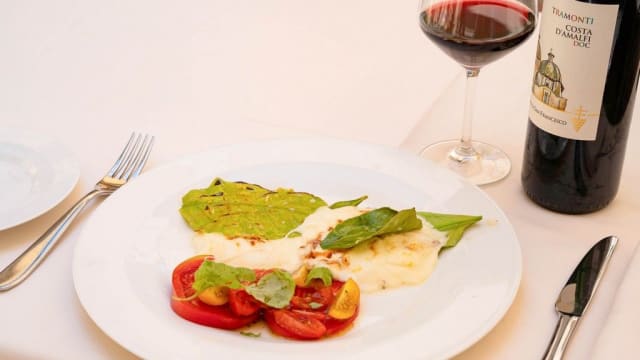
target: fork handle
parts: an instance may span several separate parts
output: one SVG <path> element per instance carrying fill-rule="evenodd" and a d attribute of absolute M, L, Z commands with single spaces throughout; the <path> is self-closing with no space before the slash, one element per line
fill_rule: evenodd
<path fill-rule="evenodd" d="M 7 291 L 24 281 L 37 267 L 44 259 L 77 216 L 92 199 L 100 195 L 106 195 L 111 192 L 99 189 L 94 189 L 80 199 L 39 238 L 11 263 L 4 269 L 0 273 L 0 291 Z"/>

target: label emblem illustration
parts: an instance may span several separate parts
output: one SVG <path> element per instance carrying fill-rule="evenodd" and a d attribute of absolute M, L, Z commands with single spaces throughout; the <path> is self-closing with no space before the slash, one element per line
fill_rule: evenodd
<path fill-rule="evenodd" d="M 561 111 L 565 111 L 567 104 L 567 99 L 561 96 L 564 89 L 561 73 L 559 66 L 554 62 L 555 56 L 552 51 L 552 49 L 548 52 L 546 60 L 541 60 L 540 42 L 538 45 L 535 64 L 536 70 L 532 88 L 533 94 L 538 100 L 547 105 Z"/>
<path fill-rule="evenodd" d="M 562 73 L 559 66 L 555 60 L 555 56 L 552 49 L 549 50 L 546 61 L 541 59 L 541 50 L 540 43 L 538 40 L 538 46 L 536 55 L 534 77 L 532 89 L 533 95 L 542 103 L 552 108 L 565 112 L 566 110 L 568 99 L 562 96 L 565 89 L 562 79 Z M 579 132 L 589 118 L 599 114 L 591 113 L 581 105 L 576 108 L 575 112 L 572 112 L 571 122 L 576 132 Z"/>
<path fill-rule="evenodd" d="M 541 22 L 531 86 L 529 118 L 534 125 L 548 133 L 568 139 L 591 141 L 596 139 L 602 106 L 604 92 L 617 16 L 618 4 L 595 4 L 569 0 L 545 0 Z"/>

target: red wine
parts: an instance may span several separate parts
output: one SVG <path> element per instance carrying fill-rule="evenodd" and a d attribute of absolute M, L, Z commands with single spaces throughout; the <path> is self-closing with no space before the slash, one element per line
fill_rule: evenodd
<path fill-rule="evenodd" d="M 600 27 L 608 20 L 602 16 L 604 8 L 598 8 L 594 15 L 582 15 L 571 8 L 575 5 L 581 7 L 594 6 L 571 0 L 564 0 L 560 3 L 549 4 L 545 0 L 543 18 L 547 16 L 557 20 L 564 17 L 574 23 L 563 26 L 541 27 L 541 44 L 544 38 L 549 46 L 539 46 L 532 92 L 531 107 L 527 132 L 521 181 L 526 193 L 533 201 L 546 208 L 563 213 L 588 213 L 604 208 L 615 197 L 619 185 L 625 150 L 640 73 L 640 11 L 637 0 L 589 0 L 589 3 L 604 3 L 613 6 L 611 13 L 611 25 Z M 586 59 L 595 56 L 603 56 L 603 67 L 591 66 L 585 75 L 592 80 L 602 74 L 601 102 L 596 102 L 601 111 L 585 110 L 587 103 L 579 100 L 586 88 L 570 83 L 578 77 L 569 80 L 565 74 L 576 69 L 584 69 Z M 558 56 L 558 48 L 568 43 L 577 56 Z M 611 33 L 610 42 L 594 41 L 594 37 L 607 31 Z M 571 113 L 566 134 L 562 128 L 563 114 Z M 606 51 L 597 52 L 585 57 L 589 49 L 600 44 Z M 575 27 L 589 37 L 577 38 L 571 26 Z M 542 105 L 534 99 L 536 91 L 542 95 Z M 592 126 L 592 135 L 583 134 L 588 125 Z M 539 112 L 553 114 L 542 118 L 536 117 Z M 541 53 L 547 52 L 547 60 L 542 60 Z M 570 95 L 565 95 L 570 87 L 574 88 Z M 594 84 L 590 88 L 598 87 Z"/>
<path fill-rule="evenodd" d="M 451 0 L 437 3 L 424 10 L 420 15 L 420 24 L 424 33 L 447 54 L 465 67 L 478 68 L 498 59 L 525 40 L 535 28 L 535 17 L 531 10 L 518 3 L 496 0 Z"/>

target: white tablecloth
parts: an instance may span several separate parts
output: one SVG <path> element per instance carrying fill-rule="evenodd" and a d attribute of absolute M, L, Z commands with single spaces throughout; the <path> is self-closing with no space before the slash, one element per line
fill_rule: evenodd
<path fill-rule="evenodd" d="M 422 35 L 417 24 L 417 2 L 324 0 L 319 2 L 286 0 L 258 1 L 56 1 L 0 1 L 0 126 L 18 126 L 49 134 L 73 149 L 83 170 L 80 182 L 64 202 L 46 214 L 23 225 L 0 232 L 0 267 L 14 258 L 102 176 L 131 130 L 151 132 L 158 138 L 148 168 L 212 146 L 254 139 L 318 134 L 365 141 L 417 151 L 424 143 L 458 136 L 460 125 L 455 117 L 461 107 L 461 69 Z M 616 200 L 606 210 L 583 216 L 559 215 L 536 206 L 525 197 L 519 181 L 536 35 L 529 42 L 481 72 L 474 137 L 501 146 L 513 159 L 513 171 L 505 181 L 483 187 L 508 215 L 523 247 L 524 270 L 520 291 L 506 316 L 486 337 L 460 355 L 459 359 L 538 359 L 544 350 L 557 320 L 553 305 L 558 292 L 583 254 L 593 243 L 611 232 L 622 239 L 599 291 L 570 346 L 567 359 L 587 358 L 602 326 L 636 242 L 640 197 L 634 187 L 640 180 L 639 109 L 634 117 L 621 186 Z M 109 338 L 90 320 L 77 299 L 71 277 L 72 250 L 91 211 L 86 211 L 43 265 L 23 285 L 0 295 L 0 358 L 135 358 Z"/>

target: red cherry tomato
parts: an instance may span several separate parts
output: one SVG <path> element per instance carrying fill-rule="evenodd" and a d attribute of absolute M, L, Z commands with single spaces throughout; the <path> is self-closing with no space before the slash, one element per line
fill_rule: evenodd
<path fill-rule="evenodd" d="M 305 315 L 313 318 L 319 320 L 324 323 L 327 319 L 329 317 L 325 312 L 321 311 L 310 311 L 293 309 L 292 312 Z"/>
<path fill-rule="evenodd" d="M 257 320 L 259 316 L 258 312 L 245 316 L 240 316 L 232 311 L 228 305 L 212 306 L 205 304 L 196 298 L 196 299 L 186 301 L 181 299 L 187 298 L 195 294 L 195 290 L 191 286 L 194 280 L 194 273 L 207 256 L 197 256 L 186 260 L 177 266 L 174 270 L 172 276 L 172 282 L 174 294 L 171 301 L 171 306 L 175 313 L 181 317 L 192 322 L 208 326 L 225 329 L 237 329 L 247 325 Z"/>
<path fill-rule="evenodd" d="M 229 305 L 231 309 L 236 315 L 243 316 L 249 316 L 257 313 L 261 306 L 259 302 L 245 291 L 243 290 L 239 290 L 231 289 L 229 292 Z"/>
<path fill-rule="evenodd" d="M 309 288 L 305 288 L 297 287 L 291 302 L 292 308 L 306 310 L 324 310 L 330 305 L 334 296 L 331 287 Z"/>
<path fill-rule="evenodd" d="M 315 282 L 309 287 L 296 287 L 290 306 L 286 309 L 275 309 L 261 303 L 243 290 L 229 290 L 229 301 L 226 305 L 214 306 L 206 304 L 196 298 L 192 300 L 182 300 L 193 296 L 196 292 L 192 287 L 195 272 L 207 256 L 202 255 L 190 258 L 178 265 L 173 271 L 172 280 L 174 295 L 171 301 L 171 306 L 175 313 L 187 320 L 204 325 L 224 329 L 237 329 L 256 321 L 263 312 L 259 309 L 264 308 L 264 318 L 268 326 L 274 333 L 287 338 L 302 340 L 313 340 L 338 333 L 348 328 L 354 321 L 358 314 L 358 309 L 351 318 L 343 320 L 334 319 L 327 315 L 327 310 L 342 286 L 342 282 L 334 280 L 331 286 L 325 286 L 320 282 Z M 272 270 L 255 270 L 257 280 Z"/>
<path fill-rule="evenodd" d="M 291 308 L 303 310 L 315 310 L 319 311 L 324 310 L 332 303 L 335 296 L 339 290 L 343 283 L 335 279 L 330 286 L 325 286 L 320 282 L 308 287 L 296 287 L 294 295 L 291 301 Z"/>
<path fill-rule="evenodd" d="M 218 306 L 211 306 L 203 303 L 197 299 L 189 301 L 183 301 L 172 299 L 171 306 L 174 312 L 181 317 L 189 321 L 203 325 L 224 329 L 237 329 L 252 323 L 258 319 L 259 313 L 248 316 L 239 316 L 232 312 L 230 308 L 226 305 Z"/>
<path fill-rule="evenodd" d="M 326 321 L 324 323 L 327 329 L 326 335 L 328 336 L 336 334 L 341 332 L 349 327 L 354 321 L 358 317 L 359 306 L 356 311 L 352 317 L 344 320 L 340 320 L 334 319 L 329 316 L 326 317 Z"/>
<path fill-rule="evenodd" d="M 172 274 L 172 284 L 175 295 L 180 298 L 186 298 L 195 294 L 195 290 L 191 287 L 194 281 L 194 274 L 207 256 L 202 255 L 192 257 L 180 263 L 174 270 Z"/>
<path fill-rule="evenodd" d="M 287 310 L 270 309 L 265 312 L 265 319 L 270 329 L 277 334 L 285 337 L 303 340 L 312 340 L 322 338 L 326 333 L 326 327 L 321 321 L 304 313 Z"/>

